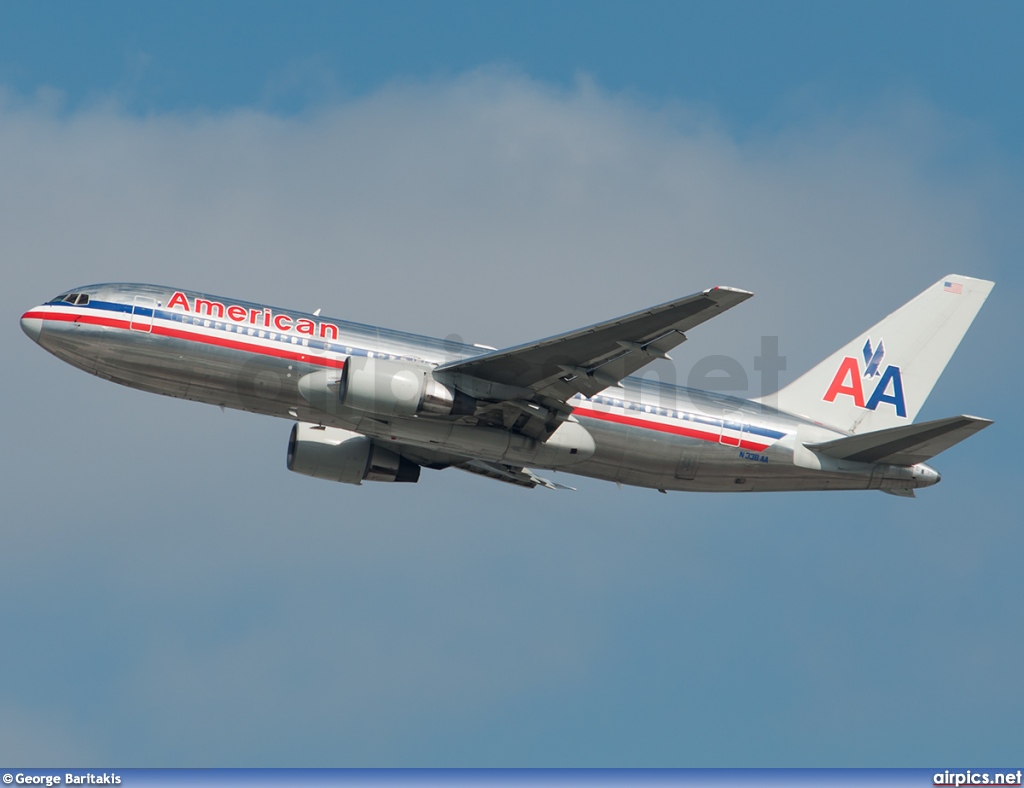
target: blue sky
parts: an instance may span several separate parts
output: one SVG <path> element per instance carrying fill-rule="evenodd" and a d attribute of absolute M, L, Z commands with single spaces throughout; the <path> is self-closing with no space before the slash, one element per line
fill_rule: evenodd
<path fill-rule="evenodd" d="M 643 3 L 533 2 L 397 2 L 381 5 L 347 2 L 305 2 L 204 3 L 187 1 L 164 7 L 129 3 L 66 6 L 58 3 L 13 4 L 4 10 L 0 72 L 7 87 L 27 94 L 45 85 L 65 92 L 71 107 L 114 93 L 139 112 L 214 110 L 243 106 L 268 106 L 277 112 L 304 110 L 324 99 L 365 94 L 395 80 L 444 79 L 487 64 L 502 64 L 545 82 L 566 86 L 583 72 L 611 91 L 630 91 L 649 101 L 703 102 L 725 117 L 736 133 L 747 134 L 777 122 L 794 110 L 813 111 L 874 100 L 891 91 L 916 91 L 942 108 L 984 125 L 1008 147 L 1020 146 L 1024 99 L 1011 87 L 1021 68 L 1016 42 L 1024 14 L 1016 2 L 991 2 L 979 9 L 952 2 L 824 4 L 812 2 Z"/>
<path fill-rule="evenodd" d="M 966 765 L 1004 762 L 1020 753 L 1024 623 L 1019 505 L 1019 385 L 1023 106 L 1020 4 L 570 3 L 344 3 L 6 4 L 0 8 L 0 255 L 4 268 L 3 491 L 0 590 L 0 760 L 10 764 L 448 766 Z M 675 354 L 679 381 L 703 355 L 732 354 L 752 373 L 761 335 L 778 336 L 789 380 L 951 270 L 997 280 L 997 287 L 920 415 L 923 420 L 964 412 L 996 418 L 996 425 L 935 461 L 945 480 L 912 502 L 878 494 L 666 495 L 581 480 L 578 493 L 525 492 L 452 472 L 426 473 L 418 486 L 334 486 L 286 473 L 287 424 L 118 388 L 59 363 L 26 340 L 16 326 L 22 311 L 67 288 L 93 281 L 152 281 L 496 346 L 525 342 L 721 283 L 755 290 L 756 298 L 701 329 Z"/>

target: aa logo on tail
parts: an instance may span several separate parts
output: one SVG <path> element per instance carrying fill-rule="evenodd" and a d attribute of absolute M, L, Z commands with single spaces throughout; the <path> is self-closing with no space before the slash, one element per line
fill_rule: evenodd
<path fill-rule="evenodd" d="M 841 395 L 852 396 L 855 406 L 874 411 L 882 402 L 894 405 L 897 416 L 906 418 L 906 408 L 902 378 L 899 366 L 889 365 L 881 373 L 879 370 L 885 355 L 884 344 L 880 339 L 876 348 L 872 349 L 870 337 L 863 348 L 864 369 L 862 373 L 858 359 L 846 356 L 841 362 L 823 398 L 827 402 L 835 402 L 837 396 Z M 865 401 L 864 384 L 862 379 L 867 379 L 870 384 L 876 376 L 878 379 L 870 398 Z"/>

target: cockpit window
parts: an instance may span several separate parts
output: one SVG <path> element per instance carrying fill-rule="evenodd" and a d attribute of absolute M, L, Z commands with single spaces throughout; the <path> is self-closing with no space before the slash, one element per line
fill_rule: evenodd
<path fill-rule="evenodd" d="M 89 303 L 89 295 L 82 293 L 72 293 L 56 297 L 51 303 L 65 303 L 75 305 L 83 305 Z"/>

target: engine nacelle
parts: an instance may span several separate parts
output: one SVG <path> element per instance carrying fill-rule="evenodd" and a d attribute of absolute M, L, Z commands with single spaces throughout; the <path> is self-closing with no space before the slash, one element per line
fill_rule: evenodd
<path fill-rule="evenodd" d="M 377 447 L 369 437 L 338 428 L 321 427 L 305 423 L 296 423 L 292 429 L 288 445 L 287 468 L 291 471 L 316 478 L 357 485 L 363 481 L 406 482 L 418 482 L 421 467 L 391 451 Z"/>
<path fill-rule="evenodd" d="M 477 406 L 475 399 L 436 379 L 429 365 L 380 358 L 350 357 L 342 370 L 317 370 L 298 379 L 298 389 L 301 396 L 315 408 L 331 414 L 337 414 L 341 406 L 380 416 L 410 416 L 421 414 L 461 416 L 472 414 Z"/>
<path fill-rule="evenodd" d="M 340 402 L 345 407 L 383 416 L 412 416 L 417 414 L 448 415 L 470 415 L 475 411 L 476 400 L 436 379 L 430 366 L 418 363 L 378 358 L 350 357 L 342 370 L 340 382 Z"/>

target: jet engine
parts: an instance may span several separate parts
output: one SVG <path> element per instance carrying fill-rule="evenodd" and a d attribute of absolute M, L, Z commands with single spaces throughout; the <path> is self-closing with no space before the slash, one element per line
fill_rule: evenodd
<path fill-rule="evenodd" d="M 287 468 L 291 471 L 316 478 L 357 485 L 363 481 L 406 482 L 418 482 L 421 467 L 393 452 L 375 445 L 370 437 L 338 428 L 323 427 L 297 422 L 292 429 L 288 445 Z"/>
<path fill-rule="evenodd" d="M 439 415 L 471 415 L 475 408 L 475 400 L 435 379 L 431 367 L 423 364 L 378 358 L 349 357 L 342 372 L 340 397 L 343 406 L 384 416 L 410 416 L 421 413 Z"/>
<path fill-rule="evenodd" d="M 475 409 L 477 400 L 434 378 L 431 366 L 419 363 L 379 358 L 349 357 L 342 370 L 319 370 L 302 377 L 298 385 L 301 395 L 315 407 L 330 413 L 336 412 L 337 405 L 381 416 L 406 417 L 421 414 L 448 416 L 471 415 Z"/>

